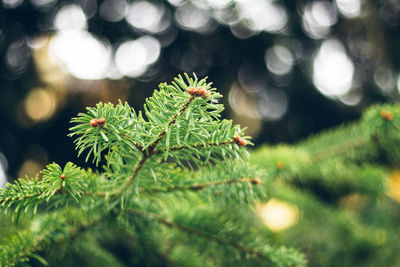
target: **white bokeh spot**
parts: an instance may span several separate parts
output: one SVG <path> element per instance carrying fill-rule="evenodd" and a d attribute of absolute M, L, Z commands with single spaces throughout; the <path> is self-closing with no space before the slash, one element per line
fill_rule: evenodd
<path fill-rule="evenodd" d="M 330 39 L 323 42 L 313 62 L 313 81 L 318 90 L 323 94 L 329 97 L 333 97 L 334 98 L 348 93 L 352 86 L 352 82 L 354 74 L 354 67 L 353 63 L 346 53 L 342 44 L 338 40 Z"/>
<path fill-rule="evenodd" d="M 71 74 L 80 79 L 99 79 L 104 78 L 109 65 L 111 53 L 110 48 L 86 31 L 64 30 L 57 33 L 50 45 L 50 52 L 52 57 L 61 61 L 61 62 Z"/>
<path fill-rule="evenodd" d="M 143 75 L 147 70 L 150 64 L 156 62 L 160 54 L 161 45 L 158 40 L 153 37 L 149 36 L 143 36 L 135 40 L 130 40 L 126 41 L 119 46 L 116 52 L 115 57 L 115 63 L 117 68 L 123 75 L 134 78 Z"/>

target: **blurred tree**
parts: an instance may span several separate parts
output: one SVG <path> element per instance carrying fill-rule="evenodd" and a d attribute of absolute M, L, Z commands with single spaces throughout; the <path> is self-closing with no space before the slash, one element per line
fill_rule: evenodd
<path fill-rule="evenodd" d="M 264 146 L 252 154 L 251 158 L 254 168 L 264 168 L 268 173 L 267 191 L 271 201 L 259 209 L 260 213 L 271 232 L 269 236 L 279 244 L 292 245 L 306 254 L 310 266 L 398 266 L 400 262 L 398 254 L 399 235 L 395 234 L 400 214 L 399 204 L 400 198 L 399 155 L 399 106 L 372 106 L 364 115 L 360 122 L 348 124 L 312 137 L 295 145 Z"/>

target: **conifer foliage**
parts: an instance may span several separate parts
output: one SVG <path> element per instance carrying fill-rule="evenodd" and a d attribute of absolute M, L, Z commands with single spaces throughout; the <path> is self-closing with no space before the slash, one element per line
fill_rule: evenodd
<path fill-rule="evenodd" d="M 14 266 L 22 263 L 37 266 L 45 265 L 58 266 L 304 266 L 305 262 L 303 255 L 295 249 L 273 246 L 268 237 L 268 232 L 254 212 L 255 203 L 268 200 L 263 179 L 264 172 L 248 166 L 245 146 L 251 143 L 241 127 L 219 118 L 224 106 L 217 102 L 222 96 L 205 80 L 185 75 L 185 79 L 180 76 L 170 84 L 164 83 L 147 99 L 142 111 L 137 112 L 126 103 L 116 105 L 99 103 L 71 120 L 72 126 L 70 136 L 74 138 L 79 157 L 84 155 L 87 160 L 103 166 L 103 172 L 88 171 L 68 162 L 63 168 L 55 163 L 50 164 L 35 178 L 22 178 L 0 190 L 0 266 Z"/>
<path fill-rule="evenodd" d="M 400 238 L 398 231 L 400 216 L 400 109 L 398 105 L 385 104 L 371 107 L 366 111 L 360 121 L 351 123 L 309 138 L 295 145 L 263 146 L 251 155 L 250 161 L 256 169 L 262 168 L 268 171 L 263 177 L 268 196 L 272 199 L 294 206 L 299 215 L 298 221 L 290 228 L 278 233 L 271 233 L 271 237 L 279 243 L 295 247 L 305 253 L 309 266 L 399 266 L 400 262 L 399 250 Z"/>

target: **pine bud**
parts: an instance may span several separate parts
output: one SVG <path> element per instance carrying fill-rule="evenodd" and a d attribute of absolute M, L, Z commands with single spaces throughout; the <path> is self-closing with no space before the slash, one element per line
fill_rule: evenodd
<path fill-rule="evenodd" d="M 90 121 L 90 125 L 93 127 L 97 127 L 99 123 L 99 120 L 94 118 L 95 119 L 93 119 Z"/>
<path fill-rule="evenodd" d="M 196 95 L 196 89 L 193 87 L 189 87 L 187 90 L 187 92 L 190 93 L 188 94 L 192 96 Z"/>
<path fill-rule="evenodd" d="M 238 135 L 235 135 L 233 138 L 236 144 L 238 144 L 240 146 L 245 146 L 247 145 L 247 141 L 242 138 Z"/>
<path fill-rule="evenodd" d="M 247 141 L 241 138 L 240 138 L 238 142 L 237 142 L 239 146 L 246 146 L 247 145 Z"/>
<path fill-rule="evenodd" d="M 200 87 L 198 88 L 197 89 L 197 96 L 201 97 L 205 95 L 207 91 L 204 87 Z"/>
<path fill-rule="evenodd" d="M 61 174 L 60 177 L 61 180 L 65 180 L 66 176 L 65 174 Z"/>
<path fill-rule="evenodd" d="M 106 119 L 103 117 L 102 117 L 98 119 L 98 123 L 101 125 L 104 125 L 106 123 Z"/>
<path fill-rule="evenodd" d="M 381 111 L 380 114 L 381 118 L 382 118 L 387 121 L 391 121 L 393 120 L 393 116 L 392 112 L 385 111 Z"/>
<path fill-rule="evenodd" d="M 205 97 L 208 98 L 211 96 L 211 92 L 207 90 L 206 89 Z"/>
<path fill-rule="evenodd" d="M 252 179 L 251 183 L 255 185 L 257 185 L 261 183 L 261 179 L 257 177 L 256 177 Z"/>

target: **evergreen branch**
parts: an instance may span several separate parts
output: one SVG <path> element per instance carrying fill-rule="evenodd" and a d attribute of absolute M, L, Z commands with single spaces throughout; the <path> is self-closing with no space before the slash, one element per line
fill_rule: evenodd
<path fill-rule="evenodd" d="M 236 140 L 231 139 L 230 140 L 226 140 L 224 141 L 218 142 L 200 143 L 188 146 L 183 145 L 177 146 L 173 146 L 169 148 L 169 151 L 174 151 L 193 148 L 195 149 L 219 146 L 230 144 L 234 144 Z M 130 139 L 131 137 L 126 134 L 120 134 L 121 137 L 126 138 L 127 141 L 131 142 L 131 144 L 135 146 L 138 150 L 142 151 L 144 147 L 144 146 L 141 145 L 134 142 Z M 166 148 L 162 148 L 152 153 L 154 154 L 158 154 L 162 153 L 166 151 Z M 166 132 L 162 134 L 165 136 Z M 103 130 L 107 131 L 107 128 Z"/>
<path fill-rule="evenodd" d="M 0 249 L 0 266 L 14 266 L 21 262 L 26 261 L 36 252 L 43 250 L 44 248 L 52 243 L 56 243 L 66 239 L 70 239 L 88 230 L 89 228 L 103 220 L 105 215 L 99 215 L 95 217 L 91 216 L 89 221 L 85 215 L 75 227 L 71 227 L 71 225 L 66 224 L 65 220 L 69 220 L 71 219 L 75 220 L 76 216 L 69 216 L 68 211 L 65 216 L 54 213 L 39 220 L 40 221 L 33 222 L 35 228 L 40 228 L 36 234 L 30 229 L 18 233 L 10 239 L 6 246 Z M 7 252 L 13 251 L 16 254 L 7 253 Z M 57 235 L 57 240 L 53 239 L 55 235 Z"/>
<path fill-rule="evenodd" d="M 78 151 L 78 156 L 82 154 L 85 150 L 88 150 L 86 161 L 88 161 L 90 156 L 93 155 L 93 162 L 99 163 L 101 159 L 102 151 L 111 151 L 115 145 L 120 147 L 126 145 L 132 148 L 132 143 L 129 138 L 127 138 L 129 142 L 120 142 L 123 141 L 127 141 L 125 138 L 121 140 L 121 134 L 131 133 L 133 128 L 138 127 L 140 128 L 143 121 L 141 114 L 137 115 L 135 111 L 126 103 L 124 104 L 120 101 L 118 105 L 98 103 L 95 108 L 87 108 L 87 113 L 79 113 L 77 118 L 71 118 L 71 123 L 74 123 L 78 124 L 70 128 L 71 133 L 67 136 L 79 136 L 74 142 Z M 100 118 L 102 123 L 99 122 Z"/>
<path fill-rule="evenodd" d="M 15 202 L 22 201 L 27 199 L 31 199 L 35 198 L 39 199 L 44 200 L 44 197 L 46 197 L 45 191 L 42 191 L 35 194 L 21 195 L 22 196 L 13 197 L 9 197 L 0 199 L 0 205 L 4 205 L 6 203 L 11 201 Z M 67 192 L 61 190 L 57 190 L 53 195 L 53 196 L 58 194 L 65 193 Z"/>
<path fill-rule="evenodd" d="M 385 150 L 385 146 L 380 142 L 380 136 L 385 140 L 390 140 L 394 141 L 399 128 L 399 119 L 400 115 L 398 110 L 396 107 L 389 105 L 378 105 L 370 108 L 368 111 L 364 113 L 362 121 L 339 127 L 334 130 L 327 131 L 307 139 L 305 142 L 301 142 L 299 146 L 304 148 L 310 152 L 311 160 L 316 161 L 329 157 L 335 157 L 350 152 L 357 151 L 370 144 L 374 144 Z M 392 147 L 388 147 L 390 151 Z"/>
<path fill-rule="evenodd" d="M 167 263 L 167 266 L 176 266 L 185 267 L 185 265 L 171 258 L 171 256 L 164 252 L 156 249 L 157 250 L 151 251 L 154 253 L 159 257 L 163 259 L 161 260 L 165 263 Z M 148 241 L 150 240 L 146 240 L 140 239 L 142 240 L 137 240 L 137 236 L 129 232 L 125 232 L 124 235 L 127 239 L 130 239 L 130 242 L 138 242 L 142 244 L 144 243 L 146 245 L 153 245 Z"/>
<path fill-rule="evenodd" d="M 337 146 L 333 147 L 329 147 L 324 150 L 320 151 L 311 152 L 310 156 L 312 161 L 319 161 L 328 157 L 333 157 L 350 151 L 358 148 L 368 143 L 369 139 L 365 137 L 360 137 L 353 139 L 345 143 L 339 144 Z"/>
<path fill-rule="evenodd" d="M 33 243 L 28 245 L 24 250 L 17 252 L 17 253 L 12 259 L 8 259 L 4 258 L 0 260 L 8 260 L 8 262 L 1 262 L 4 263 L 6 267 L 7 266 L 14 266 L 18 264 L 19 262 L 26 261 L 29 257 L 31 255 L 36 251 L 38 251 L 39 244 L 39 240 L 43 239 L 44 238 L 40 235 L 38 239 L 38 240 L 33 241 Z M 17 241 L 22 241 L 27 244 L 27 240 L 22 238 L 24 238 L 24 234 L 22 233 L 18 233 L 16 238 L 14 238 L 19 240 Z M 11 249 L 11 248 L 15 249 L 13 242 L 10 242 L 7 249 Z M 21 245 L 19 244 L 14 244 L 17 245 Z"/>
<path fill-rule="evenodd" d="M 192 95 L 182 106 L 178 113 L 172 116 L 168 124 L 168 126 L 163 129 L 158 135 L 157 139 L 147 146 L 148 147 L 144 151 L 142 147 L 142 155 L 140 161 L 134 166 L 133 173 L 129 179 L 119 188 L 110 192 L 96 192 L 98 193 L 87 192 L 86 195 L 92 195 L 102 197 L 110 195 L 116 195 L 121 193 L 124 189 L 128 188 L 133 184 L 135 179 L 140 171 L 143 167 L 148 159 L 152 157 L 157 152 L 156 147 L 165 136 L 167 132 L 167 130 L 175 124 L 178 117 L 182 116 L 189 106 L 192 101 L 196 98 Z"/>
<path fill-rule="evenodd" d="M 205 239 L 222 244 L 230 246 L 238 251 L 243 254 L 249 254 L 258 258 L 266 259 L 267 260 L 271 260 L 263 253 L 253 248 L 251 248 L 239 243 L 231 241 L 231 240 L 216 236 L 206 232 L 171 221 L 161 217 L 156 214 L 136 209 L 129 209 L 133 214 L 152 219 L 157 221 L 171 228 L 178 229 L 189 234 L 193 234 Z"/>
<path fill-rule="evenodd" d="M 70 196 L 77 201 L 82 194 L 87 191 L 88 179 L 93 173 L 81 169 L 70 162 L 68 162 L 63 169 L 57 164 L 53 163 L 48 165 L 42 172 L 44 177 L 40 180 L 38 176 L 33 179 L 19 179 L 13 184 L 8 184 L 7 188 L 0 189 L 0 205 L 5 206 L 7 202 L 8 204 L 7 208 L 16 203 L 15 211 L 18 211 L 22 207 L 26 207 L 25 212 L 30 206 L 34 206 L 36 211 L 37 206 L 44 201 L 49 201 L 53 196 L 63 194 Z"/>
<path fill-rule="evenodd" d="M 177 146 L 173 146 L 169 148 L 169 151 L 175 151 L 185 149 L 189 149 L 193 148 L 195 149 L 211 147 L 217 146 L 221 146 L 229 144 L 234 144 L 236 140 L 231 139 L 230 140 L 226 140 L 224 141 L 218 142 L 200 143 L 188 146 L 183 145 Z M 131 144 L 135 146 L 138 150 L 143 151 L 144 146 L 141 145 L 134 142 L 130 139 L 131 137 L 126 134 L 120 134 L 121 137 L 126 138 L 127 141 L 131 142 Z M 164 148 L 163 149 L 159 149 L 153 152 L 153 154 L 159 154 L 163 153 L 168 149 Z M 165 135 L 167 133 L 163 131 L 161 134 Z M 161 140 L 157 142 L 159 143 Z M 106 128 L 105 131 L 107 131 Z"/>
<path fill-rule="evenodd" d="M 165 136 L 168 130 L 169 129 L 176 123 L 176 119 L 181 116 L 182 116 L 185 111 L 186 111 L 190 104 L 195 98 L 194 96 L 191 96 L 183 105 L 177 114 L 174 115 L 169 122 L 167 127 L 163 129 L 163 131 L 159 134 L 157 139 L 151 144 L 147 147 L 149 147 L 149 158 L 153 152 L 155 151 L 156 147 L 159 143 Z"/>
<path fill-rule="evenodd" d="M 45 201 L 45 198 L 48 197 L 48 196 L 44 190 L 35 194 L 31 194 L 14 197 L 9 197 L 1 199 L 0 200 L 0 205 L 4 205 L 8 202 L 12 201 L 13 202 L 21 202 L 28 199 L 33 199 L 43 201 Z M 94 192 L 88 191 L 86 192 L 82 192 L 82 195 L 104 197 L 108 195 L 113 195 L 119 193 L 120 193 L 120 191 L 116 192 Z M 52 195 L 52 196 L 59 195 L 69 195 L 67 194 L 69 193 L 61 188 L 59 190 L 55 191 Z"/>
<path fill-rule="evenodd" d="M 226 180 L 201 184 L 197 184 L 182 186 L 173 186 L 164 188 L 160 188 L 146 189 L 140 190 L 140 192 L 147 193 L 169 192 L 178 191 L 185 191 L 187 190 L 196 191 L 211 187 L 223 185 L 235 184 L 242 183 L 250 183 L 256 185 L 260 183 L 261 182 L 259 178 L 255 177 L 256 178 L 245 178 L 230 180 Z"/>
<path fill-rule="evenodd" d="M 177 114 L 174 115 L 169 122 L 167 127 L 162 130 L 159 134 L 156 140 L 147 146 L 148 147 L 146 150 L 142 150 L 142 157 L 141 159 L 135 167 L 132 175 L 127 181 L 121 189 L 122 191 L 124 187 L 128 187 L 132 185 L 139 172 L 143 167 L 147 160 L 155 153 L 156 149 L 157 146 L 160 142 L 165 136 L 169 128 L 173 126 L 176 122 L 176 119 L 184 114 L 184 113 L 187 109 L 194 98 L 192 95 L 183 105 Z"/>
<path fill-rule="evenodd" d="M 129 142 L 140 151 L 144 150 L 143 149 L 143 146 L 135 142 L 131 139 L 132 137 L 127 134 L 121 133 L 115 133 L 118 135 L 123 138 Z M 103 128 L 104 131 L 108 133 L 110 132 L 107 128 Z"/>
<path fill-rule="evenodd" d="M 186 74 L 187 84 L 180 75 L 171 86 L 163 82 L 146 101 L 143 112 L 136 113 L 127 103 L 117 105 L 100 103 L 70 121 L 76 124 L 72 127 L 69 136 L 78 136 L 75 142 L 79 157 L 85 150 L 88 160 L 91 156 L 96 165 L 104 159 L 107 163 L 103 173 L 94 173 L 89 170 L 82 170 L 69 162 L 64 169 L 55 164 L 50 164 L 43 172 L 43 179 L 22 181 L 0 191 L 0 205 L 5 210 L 13 208 L 16 212 L 35 206 L 39 214 L 45 212 L 43 204 L 61 209 L 33 220 L 30 228 L 19 233 L 13 243 L 5 238 L 1 239 L 8 245 L 0 249 L 0 266 L 3 262 L 1 255 L 6 255 L 5 260 L 16 264 L 36 256 L 36 252 L 60 241 L 77 244 L 81 241 L 71 238 L 89 229 L 98 221 L 102 221 L 110 211 L 117 215 L 108 217 L 112 222 L 126 211 L 128 216 L 126 223 L 134 222 L 140 224 L 142 218 L 146 225 L 131 230 L 146 239 L 146 233 L 153 234 L 153 230 L 149 221 L 154 221 L 155 227 L 170 231 L 184 238 L 196 238 L 200 243 L 207 242 L 218 248 L 258 263 L 268 261 L 276 264 L 301 261 L 301 256 L 295 251 L 281 253 L 277 248 L 265 247 L 258 230 L 250 227 L 243 229 L 240 224 L 245 216 L 241 213 L 237 214 L 236 206 L 230 212 L 214 203 L 220 212 L 209 220 L 209 212 L 193 218 L 190 222 L 186 221 L 188 214 L 182 211 L 193 211 L 193 206 L 189 204 L 185 210 L 179 204 L 183 202 L 180 192 L 185 191 L 187 198 L 193 198 L 199 205 L 209 204 L 200 194 L 190 193 L 215 189 L 224 191 L 223 201 L 236 198 L 247 201 L 264 188 L 255 188 L 254 193 L 249 188 L 260 183 L 260 178 L 247 178 L 259 176 L 257 172 L 248 172 L 238 168 L 237 160 L 247 158 L 247 153 L 241 147 L 251 144 L 240 127 L 229 120 L 220 120 L 223 105 L 213 100 L 223 97 L 205 80 L 191 79 Z M 176 258 L 181 242 L 177 241 L 177 247 L 168 247 L 168 242 L 155 240 L 155 245 L 168 250 L 159 253 L 169 261 L 180 260 Z M 164 219 L 155 212 L 146 212 L 146 202 L 154 207 L 158 204 L 177 211 L 172 219 Z M 194 178 L 188 167 L 204 165 L 211 168 L 205 172 L 199 172 Z M 152 175 L 156 181 L 158 176 L 163 178 L 158 188 L 151 179 L 144 179 L 138 188 L 139 178 L 148 178 Z M 71 199 L 75 199 L 84 209 L 68 209 Z M 133 191 L 148 193 L 139 199 L 126 196 Z M 88 253 L 95 257 L 99 249 L 89 249 Z M 218 253 L 212 252 L 210 262 L 218 257 Z M 213 164 L 223 161 L 223 169 Z M 171 194 L 151 194 L 158 192 L 176 192 Z M 95 209 L 107 203 L 107 209 Z M 232 227 L 233 223 L 241 227 Z M 88 248 L 93 248 L 87 241 Z M 212 193 L 219 199 L 220 195 Z"/>
<path fill-rule="evenodd" d="M 188 146 L 180 145 L 182 146 L 173 146 L 169 148 L 169 151 L 174 151 L 186 149 L 195 149 L 211 147 L 217 146 L 221 146 L 235 143 L 235 140 L 231 139 L 232 140 L 227 140 L 219 142 L 200 143 Z M 154 153 L 156 154 L 159 154 L 165 152 L 166 150 L 167 149 L 161 149 L 163 150 L 158 150 Z"/>
<path fill-rule="evenodd" d="M 151 156 L 151 154 L 150 154 L 147 156 L 143 153 L 141 160 L 139 161 L 134 169 L 132 176 L 127 180 L 126 185 L 127 186 L 128 186 L 132 185 L 139 172 L 143 167 L 145 163 Z M 122 187 L 121 189 L 123 189 Z M 125 188 L 125 185 L 124 186 Z"/>
<path fill-rule="evenodd" d="M 14 197 L 9 197 L 1 199 L 0 200 L 0 205 L 5 205 L 6 203 L 11 201 L 16 202 L 21 202 L 28 199 L 33 199 L 43 201 L 45 201 L 45 197 L 47 197 L 47 195 L 44 190 L 35 194 L 25 195 Z M 81 194 L 85 196 L 105 197 L 118 194 L 122 192 L 122 186 L 121 189 L 119 189 L 107 192 L 105 191 L 94 192 L 90 191 L 82 192 Z M 51 196 L 60 195 L 69 195 L 67 194 L 69 193 L 61 188 L 59 190 L 55 191 L 53 195 Z"/>

